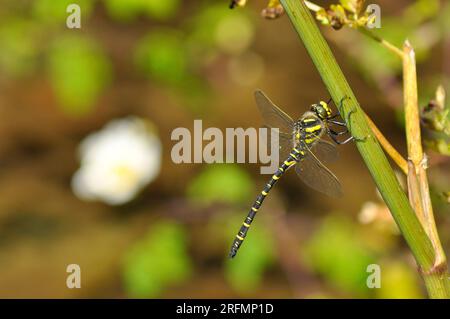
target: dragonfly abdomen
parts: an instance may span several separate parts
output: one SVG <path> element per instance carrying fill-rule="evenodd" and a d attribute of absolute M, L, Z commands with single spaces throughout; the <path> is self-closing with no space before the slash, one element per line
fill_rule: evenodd
<path fill-rule="evenodd" d="M 289 168 L 293 167 L 296 163 L 302 159 L 305 154 L 303 150 L 294 147 L 291 152 L 287 159 L 282 163 L 261 192 L 257 197 L 250 210 L 240 229 L 233 242 L 229 255 L 230 258 L 233 258 L 236 254 L 246 236 L 251 224 L 253 221 L 264 200 L 267 196 L 272 188 L 275 184 L 283 175 Z"/>

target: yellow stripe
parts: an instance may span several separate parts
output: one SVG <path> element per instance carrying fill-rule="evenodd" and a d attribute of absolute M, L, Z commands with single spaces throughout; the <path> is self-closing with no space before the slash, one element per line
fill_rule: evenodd
<path fill-rule="evenodd" d="M 263 194 L 261 195 L 267 196 L 268 193 L 264 191 L 260 192 Z"/>
<path fill-rule="evenodd" d="M 251 207 L 251 209 L 255 212 L 259 211 L 258 210 L 257 208 Z"/>
<path fill-rule="evenodd" d="M 242 241 L 244 240 L 244 238 L 238 235 L 236 235 L 237 238 Z"/>
<path fill-rule="evenodd" d="M 303 121 L 308 123 L 309 122 L 313 122 L 317 120 L 315 119 L 304 119 Z"/>
<path fill-rule="evenodd" d="M 284 169 L 281 167 L 279 167 L 279 170 L 282 172 L 284 172 Z"/>
<path fill-rule="evenodd" d="M 328 116 L 332 115 L 331 114 L 331 110 L 329 106 L 326 102 L 322 101 L 320 103 L 326 111 Z"/>
<path fill-rule="evenodd" d="M 271 177 L 275 180 L 277 180 L 281 177 L 276 176 L 278 175 L 274 175 Z"/>
<path fill-rule="evenodd" d="M 251 227 L 250 226 L 250 225 L 244 222 L 243 225 L 247 228 Z"/>
<path fill-rule="evenodd" d="M 321 129 L 321 125 L 319 124 L 317 125 L 312 127 L 306 128 L 305 129 L 306 132 L 311 133 L 317 131 Z"/>
<path fill-rule="evenodd" d="M 317 138 L 314 138 L 310 139 L 305 139 L 305 141 L 307 144 L 311 144 L 313 142 L 317 140 Z"/>

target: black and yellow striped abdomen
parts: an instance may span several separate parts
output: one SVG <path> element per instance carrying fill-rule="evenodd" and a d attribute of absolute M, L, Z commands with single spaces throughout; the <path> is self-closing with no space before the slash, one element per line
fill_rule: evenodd
<path fill-rule="evenodd" d="M 250 226 L 254 219 L 264 200 L 272 188 L 285 172 L 290 168 L 294 166 L 297 162 L 301 160 L 304 155 L 304 151 L 298 148 L 293 148 L 289 156 L 280 166 L 271 178 L 262 191 L 257 197 L 233 242 L 229 255 L 230 259 L 234 257 L 245 238 L 250 227 Z"/>

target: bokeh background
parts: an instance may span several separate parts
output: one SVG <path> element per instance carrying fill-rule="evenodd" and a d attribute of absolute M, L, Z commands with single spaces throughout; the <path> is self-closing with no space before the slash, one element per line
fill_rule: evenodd
<path fill-rule="evenodd" d="M 203 119 L 203 127 L 259 127 L 263 124 L 253 99 L 253 90 L 260 88 L 293 117 L 299 117 L 312 103 L 329 97 L 318 74 L 286 16 L 272 22 L 259 17 L 265 1 L 251 0 L 245 8 L 228 10 L 228 1 L 134 0 L 3 0 L 0 9 L 0 297 L 199 298 L 203 297 L 322 298 L 372 298 L 425 297 L 425 292 L 411 255 L 375 189 L 374 184 L 353 143 L 340 147 L 341 159 L 330 166 L 342 182 L 345 194 L 341 199 L 330 198 L 304 186 L 293 173 L 282 180 L 270 195 L 236 259 L 226 259 L 230 245 L 256 194 L 269 176 L 259 175 L 259 164 L 174 164 L 171 159 L 171 132 L 178 127 L 193 128 L 193 119 Z M 363 108 L 403 155 L 405 151 L 402 116 L 401 66 L 395 57 L 354 30 L 321 27 Z M 450 4 L 438 0 L 398 1 L 377 0 L 382 10 L 382 28 L 375 32 L 399 46 L 408 37 L 417 50 L 420 103 L 425 106 L 433 97 L 439 83 L 448 88 L 450 73 Z M 428 149 L 431 166 L 429 170 L 433 204 L 443 246 L 450 253 L 450 213 L 448 205 L 449 175 L 448 157 Z M 71 2 L 81 6 L 82 29 L 66 28 L 66 7 Z M 81 266 L 81 289 L 66 288 L 66 266 L 75 263 Z M 367 265 L 380 264 L 382 274 L 381 289 L 367 289 Z M 317 1 L 327 7 L 331 2 Z"/>

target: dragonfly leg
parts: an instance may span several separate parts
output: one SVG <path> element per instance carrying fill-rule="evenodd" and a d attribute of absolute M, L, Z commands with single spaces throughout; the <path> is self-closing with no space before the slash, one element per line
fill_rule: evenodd
<path fill-rule="evenodd" d="M 334 120 L 336 118 L 340 116 L 340 113 L 338 108 L 336 108 L 337 112 L 337 113 L 330 117 L 329 117 L 328 121 Z M 340 103 L 341 107 L 345 99 L 349 98 L 345 95 L 340 101 Z M 336 124 L 339 125 L 345 125 L 345 123 L 341 122 L 340 123 L 342 124 Z M 330 100 L 328 102 L 329 104 L 332 100 L 332 99 L 331 97 Z"/>
<path fill-rule="evenodd" d="M 334 142 L 339 145 L 347 144 L 349 142 L 355 139 L 353 138 L 355 137 L 351 136 L 349 137 L 343 141 L 340 141 L 338 140 L 336 135 L 330 134 L 329 135 Z"/>
<path fill-rule="evenodd" d="M 341 122 L 342 121 L 332 120 L 328 120 L 328 123 L 331 123 L 337 125 L 341 127 L 345 127 L 345 130 L 341 131 L 342 132 L 337 132 L 330 128 L 328 128 L 329 133 L 333 134 L 334 135 L 342 135 L 348 133 L 349 131 L 345 123 Z"/>
<path fill-rule="evenodd" d="M 337 132 L 331 129 L 329 129 L 329 133 L 335 136 L 339 136 L 345 134 L 349 133 L 348 132 L 348 130 L 343 131 L 339 132 Z"/>
<path fill-rule="evenodd" d="M 361 141 L 365 141 L 367 138 L 367 136 L 362 138 L 354 137 L 352 136 L 347 139 L 343 141 L 338 141 L 336 137 L 336 136 L 341 135 L 342 135 L 351 131 L 350 126 L 351 124 L 350 119 L 352 115 L 352 114 L 356 112 L 356 108 L 352 108 L 354 109 L 350 110 L 345 119 L 345 122 L 335 120 L 336 117 L 340 116 L 339 110 L 337 111 L 339 112 L 334 115 L 328 119 L 328 122 L 336 125 L 341 126 L 346 128 L 346 130 L 341 132 L 334 132 L 333 130 L 329 129 L 330 136 L 336 144 L 345 144 L 353 140 L 357 141 L 357 142 Z M 343 101 L 349 97 L 345 96 L 340 100 L 340 104 L 342 107 Z"/>
<path fill-rule="evenodd" d="M 335 125 L 347 127 L 346 123 L 339 121 L 331 119 L 327 121 L 334 124 L 335 124 Z"/>
<path fill-rule="evenodd" d="M 351 136 L 343 141 L 339 141 L 337 138 L 338 136 L 349 133 L 348 132 L 347 128 L 345 131 L 337 132 L 329 128 L 328 129 L 328 134 L 333 141 L 337 144 L 340 145 L 345 144 L 349 142 L 354 139 L 352 136 Z"/>

